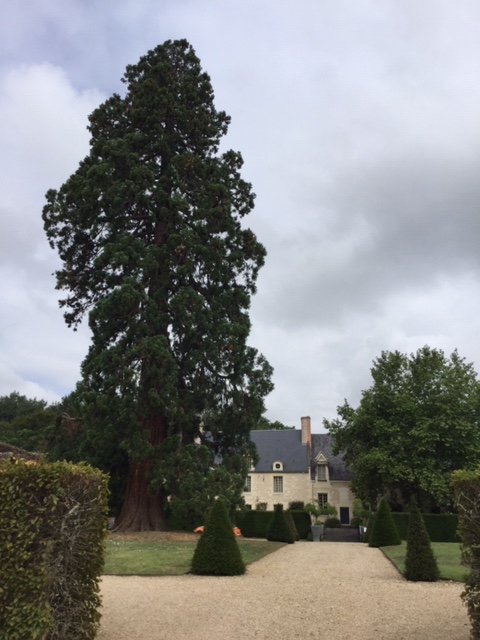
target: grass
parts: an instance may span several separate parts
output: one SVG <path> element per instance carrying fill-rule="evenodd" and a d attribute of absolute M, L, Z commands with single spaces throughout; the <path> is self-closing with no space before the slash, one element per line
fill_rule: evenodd
<path fill-rule="evenodd" d="M 431 543 L 432 549 L 435 555 L 440 572 L 441 579 L 453 580 L 460 582 L 464 582 L 467 568 L 461 564 L 461 555 L 460 544 L 456 543 Z M 389 546 L 380 548 L 383 552 L 392 562 L 403 575 L 405 570 L 406 542 L 402 540 L 402 544 L 398 546 Z"/>
<path fill-rule="evenodd" d="M 148 540 L 143 541 L 138 538 L 130 540 L 111 537 L 107 541 L 106 561 L 103 573 L 107 575 L 147 575 L 152 576 L 181 575 L 189 572 L 192 559 L 197 540 L 187 541 L 163 540 L 156 541 Z M 238 542 L 243 560 L 247 565 L 281 548 L 285 543 L 277 543 L 261 540 L 239 539 Z"/>

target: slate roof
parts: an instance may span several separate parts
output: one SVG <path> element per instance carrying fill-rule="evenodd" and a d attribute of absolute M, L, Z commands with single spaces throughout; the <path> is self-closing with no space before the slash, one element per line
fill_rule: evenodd
<path fill-rule="evenodd" d="M 283 464 L 283 469 L 282 473 L 308 473 L 310 468 L 308 446 L 301 443 L 301 430 L 260 430 L 250 432 L 250 438 L 255 445 L 260 459 L 255 468 L 255 472 L 262 473 L 273 473 L 273 463 L 278 461 Z"/>
<path fill-rule="evenodd" d="M 311 473 L 313 478 L 315 474 L 315 457 L 322 452 L 328 462 L 330 481 L 352 481 L 353 473 L 346 468 L 341 455 L 333 455 L 333 440 L 331 434 L 312 434 L 312 447 L 310 453 L 308 446 L 301 443 L 301 430 L 259 430 L 250 432 L 250 438 L 255 445 L 260 459 L 253 472 L 260 473 L 274 473 L 273 463 L 278 461 L 283 464 L 282 473 Z"/>
<path fill-rule="evenodd" d="M 312 434 L 312 447 L 311 466 L 312 474 L 314 473 L 315 461 L 316 456 L 320 453 L 322 453 L 328 461 L 329 475 L 331 481 L 340 480 L 349 481 L 353 479 L 353 474 L 350 470 L 346 469 L 343 459 L 341 455 L 334 456 L 332 451 L 333 447 L 333 440 L 331 434 Z"/>

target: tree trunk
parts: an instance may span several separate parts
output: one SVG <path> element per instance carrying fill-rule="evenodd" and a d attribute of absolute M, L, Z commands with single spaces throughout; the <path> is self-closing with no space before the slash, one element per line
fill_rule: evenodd
<path fill-rule="evenodd" d="M 114 532 L 163 531 L 167 530 L 167 525 L 164 505 L 165 497 L 162 491 L 156 494 L 149 493 L 147 476 L 149 467 L 149 461 L 145 460 L 138 463 L 130 463 L 125 497 L 120 514 L 115 522 Z"/>
<path fill-rule="evenodd" d="M 115 522 L 114 531 L 119 532 L 164 531 L 168 529 L 166 520 L 165 507 L 167 497 L 162 489 L 156 494 L 149 493 L 149 486 L 148 475 L 151 463 L 147 458 L 137 463 L 130 462 L 125 496 L 121 511 Z M 146 420 L 145 428 L 150 444 L 154 446 L 162 442 L 166 438 L 167 432 L 166 419 L 164 415 L 156 414 L 151 416 Z"/>

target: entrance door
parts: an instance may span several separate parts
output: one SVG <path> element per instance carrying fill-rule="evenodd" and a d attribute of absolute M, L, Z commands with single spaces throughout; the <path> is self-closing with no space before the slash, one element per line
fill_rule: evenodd
<path fill-rule="evenodd" d="M 349 507 L 340 507 L 340 521 L 341 525 L 349 525 L 350 521 L 349 511 Z"/>

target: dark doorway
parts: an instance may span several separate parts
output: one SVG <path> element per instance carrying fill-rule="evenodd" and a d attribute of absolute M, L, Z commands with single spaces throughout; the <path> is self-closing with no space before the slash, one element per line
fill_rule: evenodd
<path fill-rule="evenodd" d="M 340 521 L 341 525 L 349 525 L 350 523 L 349 507 L 340 507 Z"/>

